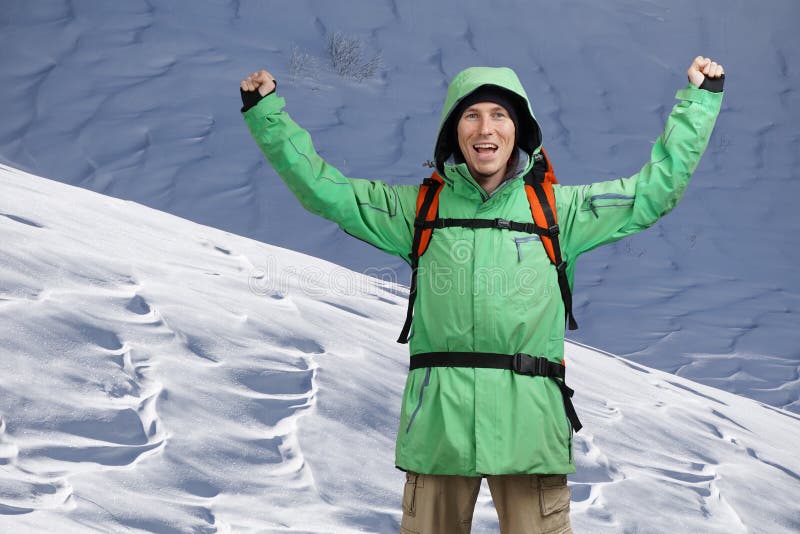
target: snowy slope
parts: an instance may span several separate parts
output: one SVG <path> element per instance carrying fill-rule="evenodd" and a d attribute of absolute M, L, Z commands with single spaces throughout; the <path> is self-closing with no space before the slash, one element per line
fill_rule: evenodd
<path fill-rule="evenodd" d="M 682 204 L 652 230 L 582 257 L 577 270 L 576 309 L 581 328 L 575 338 L 658 368 L 798 412 L 800 408 L 800 280 L 794 270 L 800 259 L 800 221 L 793 203 L 799 194 L 800 52 L 796 35 L 800 4 L 794 0 L 744 1 L 633 0 L 532 3 L 519 0 L 422 2 L 414 0 L 188 2 L 56 0 L 46 1 L 4 0 L 0 20 L 0 161 L 86 188 L 149 205 L 198 222 L 333 261 L 362 272 L 371 267 L 391 269 L 400 283 L 409 280 L 405 264 L 345 235 L 333 225 L 303 212 L 255 147 L 239 117 L 238 81 L 257 67 L 272 69 L 293 116 L 310 130 L 322 154 L 347 174 L 399 183 L 418 183 L 426 172 L 446 84 L 463 67 L 480 64 L 515 67 L 530 94 L 561 182 L 572 184 L 631 175 L 644 163 L 692 58 L 699 53 L 720 59 L 728 74 L 725 102 L 714 136 Z M 330 36 L 341 31 L 362 40 L 364 61 L 379 54 L 383 64 L 375 77 L 360 82 L 335 75 L 325 49 Z"/>
<path fill-rule="evenodd" d="M 374 280 L 324 261 L 234 235 L 140 206 L 0 166 L 0 232 L 4 246 L 0 271 L 0 532 L 397 532 L 403 475 L 393 467 L 393 445 L 407 360 L 406 348 L 393 342 L 402 321 L 407 288 Z M 579 473 L 570 477 L 575 532 L 796 532 L 800 527 L 800 463 L 794 446 L 800 439 L 799 416 L 640 365 L 572 342 L 567 348 L 570 383 L 577 390 L 576 405 L 586 427 L 574 440 Z M 498 526 L 487 489 L 482 489 L 473 532 L 496 532 Z"/>

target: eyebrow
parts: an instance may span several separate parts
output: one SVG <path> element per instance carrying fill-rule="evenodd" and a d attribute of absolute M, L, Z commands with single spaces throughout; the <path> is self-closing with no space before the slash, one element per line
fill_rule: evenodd
<path fill-rule="evenodd" d="M 492 112 L 499 110 L 504 111 L 502 112 L 507 113 L 507 110 L 503 107 L 499 105 L 496 105 L 488 110 Z M 464 110 L 464 114 L 465 113 L 472 111 L 476 111 L 475 112 L 479 111 L 478 108 L 474 107 L 475 106 L 471 106 Z"/>

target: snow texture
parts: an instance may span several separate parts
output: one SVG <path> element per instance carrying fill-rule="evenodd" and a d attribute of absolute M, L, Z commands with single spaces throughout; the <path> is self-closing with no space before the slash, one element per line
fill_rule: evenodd
<path fill-rule="evenodd" d="M 795 0 L 769 0 L 766 4 L 738 1 L 575 1 L 533 4 L 519 0 L 474 1 L 360 0 L 342 3 L 306 0 L 210 2 L 171 1 L 5 0 L 0 15 L 0 162 L 109 195 L 131 200 L 205 224 L 407 284 L 408 266 L 344 234 L 335 225 L 304 212 L 259 153 L 239 117 L 238 81 L 255 69 L 266 68 L 275 74 L 293 117 L 310 130 L 320 153 L 347 175 L 416 184 L 430 171 L 421 165 L 430 158 L 447 82 L 461 69 L 473 65 L 508 65 L 517 71 L 528 90 L 560 181 L 571 185 L 631 175 L 643 165 L 680 88 L 686 83 L 685 69 L 698 53 L 720 60 L 727 72 L 725 103 L 711 143 L 680 206 L 651 230 L 582 257 L 576 270 L 576 313 L 581 327 L 574 338 L 652 366 L 800 413 L 800 279 L 793 270 L 800 261 L 800 222 L 794 205 L 799 193 L 800 47 L 795 33 L 800 7 Z M 333 63 L 328 46 L 336 38 L 359 46 Z M 351 70 L 342 78 L 335 73 L 344 61 Z"/>
<path fill-rule="evenodd" d="M 393 342 L 404 315 L 407 289 L 304 255 L 231 234 L 144 207 L 0 166 L 0 230 L 8 248 L 0 260 L 0 415 L 0 530 L 9 532 L 141 532 L 397 532 L 403 474 L 393 467 L 393 449 L 407 359 L 406 348 Z M 569 382 L 577 391 L 576 404 L 586 428 L 574 437 L 578 472 L 570 478 L 575 532 L 793 532 L 800 528 L 800 460 L 793 445 L 800 440 L 800 416 L 753 400 L 701 385 L 574 342 L 567 345 Z M 480 494 L 473 532 L 496 532 L 498 523 L 486 486 Z"/>
<path fill-rule="evenodd" d="M 478 64 L 514 67 L 528 91 L 559 179 L 572 185 L 634 174 L 645 161 L 694 57 L 700 53 L 721 61 L 727 72 L 725 100 L 715 133 L 682 203 L 652 229 L 581 257 L 576 272 L 575 305 L 580 327 L 567 347 L 571 380 L 586 428 L 576 437 L 577 474 L 571 478 L 575 532 L 800 532 L 798 443 L 800 403 L 800 277 L 800 221 L 793 203 L 800 193 L 800 49 L 796 35 L 798 2 L 572 1 L 535 5 L 520 0 L 404 2 L 394 0 L 189 2 L 61 0 L 3 0 L 0 20 L 0 163 L 0 232 L 4 245 L 0 273 L 0 532 L 396 532 L 403 475 L 392 466 L 392 450 L 408 353 L 394 342 L 405 314 L 407 266 L 344 234 L 333 224 L 305 213 L 255 147 L 239 114 L 238 80 L 259 67 L 274 72 L 293 118 L 310 130 L 320 153 L 347 175 L 413 184 L 426 175 L 447 82 L 462 68 Z M 328 51 L 333 37 L 360 47 L 341 77 Z M 485 487 L 479 499 L 474 532 L 496 532 L 496 517 Z M 69 187 L 15 169 L 80 187 Z"/>

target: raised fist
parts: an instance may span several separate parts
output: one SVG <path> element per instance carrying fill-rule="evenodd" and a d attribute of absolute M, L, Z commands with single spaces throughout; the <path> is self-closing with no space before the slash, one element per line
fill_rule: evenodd
<path fill-rule="evenodd" d="M 258 90 L 261 96 L 265 96 L 274 90 L 276 86 L 275 79 L 268 71 L 264 70 L 253 72 L 253 73 L 243 80 L 240 85 L 241 89 L 246 92 Z"/>
<path fill-rule="evenodd" d="M 690 66 L 687 72 L 690 83 L 698 87 L 703 83 L 705 77 L 712 79 L 721 77 L 724 73 L 723 66 L 706 57 L 701 56 L 697 56 Z"/>

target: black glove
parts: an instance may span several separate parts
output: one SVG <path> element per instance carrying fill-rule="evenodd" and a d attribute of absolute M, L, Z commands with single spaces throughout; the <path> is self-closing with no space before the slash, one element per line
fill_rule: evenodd
<path fill-rule="evenodd" d="M 711 78 L 705 77 L 704 81 L 698 88 L 703 89 L 713 92 L 722 92 L 723 90 L 725 75 L 723 74 L 718 78 Z"/>
<path fill-rule="evenodd" d="M 240 93 L 243 105 L 240 112 L 244 113 L 259 103 L 262 99 L 270 94 L 274 93 L 277 86 L 277 81 L 275 81 L 275 88 L 266 95 L 262 96 L 257 89 L 253 91 L 245 91 L 240 88 Z"/>

